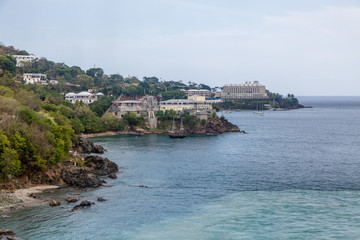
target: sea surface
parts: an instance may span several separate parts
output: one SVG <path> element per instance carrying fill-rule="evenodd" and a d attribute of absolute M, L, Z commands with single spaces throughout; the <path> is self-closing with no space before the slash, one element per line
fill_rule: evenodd
<path fill-rule="evenodd" d="M 20 238 L 41 240 L 58 239 L 154 239 L 158 240 L 181 239 L 208 240 L 227 239 L 360 239 L 360 97 L 300 97 L 300 102 L 311 108 L 288 111 L 267 111 L 261 116 L 250 111 L 242 111 L 223 114 L 228 119 L 249 134 L 231 133 L 215 136 L 193 136 L 183 139 L 171 139 L 166 136 L 124 136 L 95 138 L 91 140 L 109 150 L 103 155 L 119 164 L 121 173 L 116 180 L 105 179 L 110 186 L 80 193 L 84 198 L 97 203 L 93 207 L 69 213 L 74 204 L 62 204 L 62 208 L 43 205 L 10 212 L 0 218 L 0 228 L 11 228 Z M 62 199 L 79 191 L 62 190 L 48 194 L 52 197 Z M 96 202 L 99 196 L 106 198 L 107 202 Z"/>

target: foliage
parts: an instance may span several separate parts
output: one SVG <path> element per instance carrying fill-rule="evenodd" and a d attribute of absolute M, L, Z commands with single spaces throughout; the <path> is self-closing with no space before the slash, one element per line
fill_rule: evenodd
<path fill-rule="evenodd" d="M 131 112 L 132 113 L 126 113 L 122 116 L 124 120 L 128 123 L 131 128 L 133 128 L 133 127 L 138 125 L 139 124 L 140 124 L 143 119 L 142 117 L 137 117 L 136 114 Z"/>
<path fill-rule="evenodd" d="M 113 100 L 113 99 L 110 98 L 106 96 L 102 96 L 96 101 L 90 104 L 89 105 L 90 109 L 95 113 L 98 115 L 96 116 L 102 117 L 104 114 L 109 108 L 110 107 Z"/>
<path fill-rule="evenodd" d="M 186 97 L 186 92 L 184 91 L 176 90 L 172 90 L 174 91 L 161 92 L 162 98 L 162 100 L 177 99 L 185 99 Z"/>
<path fill-rule="evenodd" d="M 3 134 L 2 130 L 0 130 L 0 180 L 6 180 L 8 177 L 8 175 L 12 175 L 16 176 L 20 175 L 22 170 L 21 165 L 21 163 L 15 150 L 11 148 L 11 144 L 6 135 Z"/>
<path fill-rule="evenodd" d="M 216 112 L 219 112 L 221 108 L 217 105 L 213 104 L 212 108 L 216 110 Z"/>
<path fill-rule="evenodd" d="M 107 130 L 114 131 L 120 131 L 124 130 L 125 126 L 125 124 L 118 118 L 112 114 L 110 113 L 108 113 L 104 115 L 102 119 L 103 123 L 107 126 Z"/>
<path fill-rule="evenodd" d="M 10 74 L 11 76 L 15 76 L 16 70 L 16 60 L 15 58 L 11 56 L 6 54 L 2 54 L 1 56 L 0 54 L 0 70 L 1 68 L 0 74 L 0 78 L 2 75 L 6 75 Z"/>

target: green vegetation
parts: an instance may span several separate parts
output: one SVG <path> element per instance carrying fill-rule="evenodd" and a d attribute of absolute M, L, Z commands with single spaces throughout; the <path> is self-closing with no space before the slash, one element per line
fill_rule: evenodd
<path fill-rule="evenodd" d="M 273 108 L 281 108 L 290 109 L 303 108 L 303 106 L 299 103 L 297 98 L 295 98 L 293 94 L 288 94 L 287 97 L 283 97 L 283 96 L 277 93 L 272 93 L 268 91 L 267 93 L 269 97 L 269 99 L 255 100 L 228 100 L 224 102 L 213 105 L 213 108 L 217 110 L 224 109 L 228 110 L 229 109 L 255 110 L 256 109 L 266 109 L 267 107 L 265 106 L 270 106 Z"/>

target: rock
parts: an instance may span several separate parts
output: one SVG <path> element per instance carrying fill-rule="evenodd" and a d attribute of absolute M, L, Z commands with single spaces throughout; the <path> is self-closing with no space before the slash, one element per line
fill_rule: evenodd
<path fill-rule="evenodd" d="M 140 185 L 137 187 L 144 188 L 148 188 L 148 186 L 144 185 Z"/>
<path fill-rule="evenodd" d="M 101 154 L 105 151 L 103 147 L 99 145 L 96 145 L 93 143 L 84 138 L 78 138 L 78 141 L 76 145 L 75 143 L 74 149 L 78 151 L 80 153 L 86 154 L 93 153 L 97 153 Z"/>
<path fill-rule="evenodd" d="M 38 197 L 33 193 L 31 193 L 30 192 L 29 197 L 36 198 Z"/>
<path fill-rule="evenodd" d="M 69 203 L 73 203 L 78 201 L 78 199 L 77 198 L 73 198 L 69 197 L 64 200 L 67 201 Z"/>
<path fill-rule="evenodd" d="M 3 235 L 15 235 L 16 233 L 8 229 L 0 229 L 0 236 Z"/>
<path fill-rule="evenodd" d="M 69 167 L 64 168 L 60 171 L 62 179 L 68 184 L 74 186 L 83 188 L 90 187 L 98 187 L 102 185 L 103 181 L 95 174 L 94 174 L 92 169 L 86 168 L 77 167 L 73 166 L 69 166 Z"/>
<path fill-rule="evenodd" d="M 48 204 L 53 207 L 54 206 L 58 206 L 62 203 L 61 202 L 54 200 L 53 200 Z"/>
<path fill-rule="evenodd" d="M 80 206 L 85 207 L 89 207 L 94 203 L 89 202 L 91 201 L 85 200 L 81 202 L 80 205 Z"/>
<path fill-rule="evenodd" d="M 107 176 L 112 179 L 117 179 L 117 175 L 115 173 L 111 173 Z"/>
<path fill-rule="evenodd" d="M 90 206 L 96 203 L 93 203 L 87 200 L 82 201 L 79 205 L 74 206 L 72 210 L 71 210 L 72 212 L 77 210 L 82 209 L 86 207 L 92 207 Z"/>
<path fill-rule="evenodd" d="M 99 201 L 108 201 L 102 197 L 100 197 L 96 200 Z"/>
<path fill-rule="evenodd" d="M 85 158 L 85 162 L 84 166 L 89 168 L 94 174 L 102 176 L 107 175 L 109 174 L 118 172 L 118 165 L 115 163 L 111 161 L 106 158 L 103 158 L 99 156 L 88 156 Z"/>

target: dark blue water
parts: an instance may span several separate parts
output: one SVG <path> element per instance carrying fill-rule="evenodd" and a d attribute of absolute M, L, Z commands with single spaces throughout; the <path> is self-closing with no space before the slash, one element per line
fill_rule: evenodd
<path fill-rule="evenodd" d="M 120 137 L 108 137 L 92 139 L 109 150 L 104 156 L 118 163 L 123 173 L 115 180 L 108 180 L 111 186 L 83 193 L 84 199 L 95 200 L 98 196 L 102 196 L 110 201 L 98 203 L 91 208 L 73 213 L 68 212 L 74 205 L 64 205 L 65 209 L 51 208 L 45 205 L 12 212 L 9 218 L 0 218 L 0 228 L 11 228 L 25 239 L 315 239 L 359 239 L 360 232 L 360 98 L 318 97 L 302 97 L 300 102 L 312 108 L 281 112 L 265 112 L 265 116 L 254 114 L 250 111 L 233 112 L 224 116 L 250 134 L 229 133 L 217 136 L 194 136 L 183 139 L 170 139 L 166 136 Z M 149 188 L 139 188 L 144 184 Z M 60 192 L 56 197 L 63 196 Z"/>

